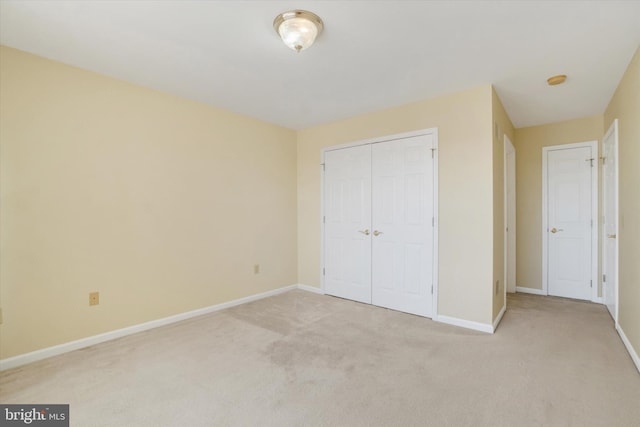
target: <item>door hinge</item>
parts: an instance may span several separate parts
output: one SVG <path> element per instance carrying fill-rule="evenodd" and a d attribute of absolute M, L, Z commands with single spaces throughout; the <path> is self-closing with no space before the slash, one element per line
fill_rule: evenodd
<path fill-rule="evenodd" d="M 434 157 L 434 153 L 436 149 L 434 148 L 432 148 L 431 151 L 431 156 L 433 160 Z"/>
<path fill-rule="evenodd" d="M 606 157 L 602 156 L 599 158 L 602 159 L 602 164 L 604 165 L 606 161 Z"/>
<path fill-rule="evenodd" d="M 323 216 L 323 223 L 326 223 L 326 216 Z"/>
<path fill-rule="evenodd" d="M 593 282 L 594 281 L 590 280 L 590 286 L 592 289 Z"/>
<path fill-rule="evenodd" d="M 321 163 L 321 165 L 324 172 L 325 170 L 325 163 Z"/>
<path fill-rule="evenodd" d="M 323 268 L 322 271 L 323 276 L 325 276 L 325 268 Z"/>
<path fill-rule="evenodd" d="M 590 224 L 591 228 L 593 228 L 593 219 L 591 219 Z"/>
<path fill-rule="evenodd" d="M 602 279 L 603 282 L 606 282 L 606 274 L 603 274 Z"/>
<path fill-rule="evenodd" d="M 431 286 L 431 293 L 433 296 L 433 283 Z"/>
<path fill-rule="evenodd" d="M 585 161 L 589 161 L 590 162 L 590 166 L 593 167 L 593 161 L 596 159 L 592 158 L 588 158 L 590 159 L 586 159 Z"/>

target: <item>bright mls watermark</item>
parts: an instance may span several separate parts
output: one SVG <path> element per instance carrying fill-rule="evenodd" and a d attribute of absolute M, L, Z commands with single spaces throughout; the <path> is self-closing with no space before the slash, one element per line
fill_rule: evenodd
<path fill-rule="evenodd" d="M 0 426 L 42 426 L 69 427 L 69 404 L 52 404 L 48 405 L 36 404 L 14 404 L 10 405 L 0 404 Z"/>

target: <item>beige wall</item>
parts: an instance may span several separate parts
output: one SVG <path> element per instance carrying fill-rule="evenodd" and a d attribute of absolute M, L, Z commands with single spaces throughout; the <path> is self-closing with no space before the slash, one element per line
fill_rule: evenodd
<path fill-rule="evenodd" d="M 492 322 L 493 236 L 493 205 L 486 200 L 493 200 L 492 142 L 492 88 L 488 85 L 460 93 L 372 113 L 304 130 L 298 132 L 298 267 L 300 283 L 320 287 L 320 229 L 321 149 L 333 145 L 428 128 L 439 128 L 439 314 L 488 324 Z"/>
<path fill-rule="evenodd" d="M 603 116 L 599 115 L 591 117 L 545 125 L 516 129 L 514 144 L 516 151 L 516 186 L 517 198 L 516 202 L 517 230 L 516 259 L 516 286 L 542 290 L 542 238 L 541 234 L 542 220 L 542 147 L 597 140 L 601 141 L 603 134 Z"/>
<path fill-rule="evenodd" d="M 4 321 L 0 328 L 0 358 L 7 357 L 296 283 L 296 135 L 293 131 L 2 47 L 0 51 L 1 246 L 0 293 Z M 100 291 L 100 306 L 88 306 L 88 292 Z M 261 264 L 261 274 L 253 275 L 253 264 Z"/>
<path fill-rule="evenodd" d="M 514 138 L 514 128 L 495 90 L 492 88 L 493 140 L 493 253 L 493 319 L 495 319 L 505 305 L 504 290 L 506 283 L 504 272 L 505 265 L 504 260 L 505 255 L 504 234 L 505 227 L 504 206 L 504 134 L 513 142 Z"/>
<path fill-rule="evenodd" d="M 640 354 L 640 193 L 640 47 L 636 52 L 604 114 L 604 129 L 608 129 L 615 118 L 619 119 L 619 270 L 619 323 L 635 350 L 636 354 Z"/>

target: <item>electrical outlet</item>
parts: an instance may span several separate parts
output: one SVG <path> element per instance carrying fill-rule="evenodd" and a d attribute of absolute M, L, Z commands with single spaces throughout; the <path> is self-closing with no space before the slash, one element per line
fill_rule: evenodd
<path fill-rule="evenodd" d="M 259 274 L 260 272 L 260 266 L 259 264 L 255 264 L 254 267 L 254 274 Z"/>
<path fill-rule="evenodd" d="M 98 305 L 99 303 L 99 292 L 91 292 L 89 295 L 89 305 L 91 306 Z"/>

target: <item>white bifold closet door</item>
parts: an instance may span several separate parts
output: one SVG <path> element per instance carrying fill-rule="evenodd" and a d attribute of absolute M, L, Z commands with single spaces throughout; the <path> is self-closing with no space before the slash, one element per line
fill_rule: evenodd
<path fill-rule="evenodd" d="M 334 150 L 325 152 L 325 293 L 427 317 L 432 317 L 433 249 L 433 160 L 431 152 L 433 145 L 433 135 L 423 135 L 414 137 Z"/>

